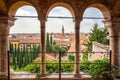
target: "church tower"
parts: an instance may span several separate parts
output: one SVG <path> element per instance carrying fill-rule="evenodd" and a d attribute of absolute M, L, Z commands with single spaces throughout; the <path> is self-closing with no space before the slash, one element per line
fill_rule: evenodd
<path fill-rule="evenodd" d="M 64 31 L 64 26 L 62 26 L 62 35 L 65 36 Z"/>

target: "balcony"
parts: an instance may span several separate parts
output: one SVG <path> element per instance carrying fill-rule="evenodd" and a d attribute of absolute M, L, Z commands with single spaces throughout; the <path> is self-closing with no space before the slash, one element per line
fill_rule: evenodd
<path fill-rule="evenodd" d="M 15 51 L 10 52 L 10 56 L 14 56 L 14 59 L 10 57 L 10 66 L 16 71 L 18 71 L 18 72 L 14 72 L 10 72 L 8 78 L 9 76 L 10 80 L 21 80 L 25 79 L 30 80 L 62 80 L 90 80 L 96 77 L 96 78 L 100 79 L 101 78 L 104 80 L 109 79 L 108 76 L 103 76 L 103 73 L 108 71 L 109 73 L 111 70 L 111 52 L 93 52 L 90 54 L 97 55 L 95 54 L 99 54 L 103 55 L 105 54 L 107 55 L 100 58 L 92 61 L 83 61 L 85 57 L 82 55 L 81 55 L 79 63 L 76 63 L 75 64 L 74 58 L 76 53 L 75 52 L 63 53 L 59 52 L 54 54 L 58 54 L 57 55 L 53 55 L 53 53 L 45 53 L 46 62 L 44 63 L 41 63 L 41 54 L 43 53 L 37 52 L 32 52 L 32 50 L 30 50 L 29 54 L 25 52 L 18 52 L 15 48 Z M 79 64 L 80 70 L 79 69 L 80 77 L 74 77 L 74 69 L 76 65 L 77 64 Z M 46 73 L 44 74 L 41 73 L 41 69 L 40 67 L 44 64 L 46 65 Z M 33 55 L 38 53 L 39 57 L 35 56 L 38 57 L 34 60 L 33 61 L 31 60 L 30 59 L 30 55 Z M 25 56 L 19 60 L 17 59 L 18 55 L 28 55 L 29 57 L 25 58 Z M 86 54 L 83 52 L 81 52 L 81 54 Z M 24 65 L 24 67 L 26 68 L 22 69 Z M 19 72 L 19 71 L 22 71 L 24 72 Z M 27 66 L 27 67 L 25 66 L 26 64 Z M 13 54 L 18 54 L 16 55 Z M 19 64 L 22 63 L 21 65 Z M 29 63 L 28 61 L 29 59 Z M 104 78 L 106 79 L 103 79 Z"/>

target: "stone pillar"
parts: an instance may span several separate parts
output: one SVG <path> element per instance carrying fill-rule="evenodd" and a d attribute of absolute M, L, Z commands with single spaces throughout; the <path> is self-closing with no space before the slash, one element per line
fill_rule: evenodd
<path fill-rule="evenodd" d="M 0 17 L 0 76 L 6 77 L 8 73 L 8 59 L 7 55 L 8 47 L 8 42 L 9 38 L 8 40 L 9 36 L 9 32 L 10 26 L 12 26 L 15 20 L 14 18 L 2 17 Z"/>
<path fill-rule="evenodd" d="M 46 18 L 42 17 L 44 18 L 40 18 L 41 28 L 41 54 L 42 52 L 41 60 L 42 64 L 41 65 L 41 73 L 44 75 L 46 72 L 45 57 L 45 54 L 46 50 L 45 43 L 46 39 L 45 38 L 45 34 L 46 22 Z"/>
<path fill-rule="evenodd" d="M 120 31 L 119 27 L 120 23 L 119 25 L 117 21 L 108 20 L 104 20 L 106 21 L 103 21 L 106 28 L 108 29 L 110 38 L 110 50 L 112 50 L 112 61 L 111 65 L 112 63 L 112 68 L 116 68 L 120 66 L 119 58 L 120 59 L 119 57 L 120 57 L 119 54 L 120 56 Z M 118 32 L 118 30 L 119 30 L 119 31 Z"/>
<path fill-rule="evenodd" d="M 118 17 L 113 17 L 112 20 L 112 26 L 114 34 L 115 35 L 111 36 L 114 40 L 114 45 L 113 50 L 114 48 L 113 53 L 113 59 L 112 63 L 114 68 L 119 69 L 120 69 L 120 18 Z"/>
<path fill-rule="evenodd" d="M 79 36 L 80 32 L 80 26 L 81 18 L 77 17 L 76 16 L 74 21 L 75 23 L 75 63 L 76 63 L 74 67 L 75 73 L 74 77 L 81 77 L 79 71 L 80 73 L 80 63 L 79 65 L 80 57 L 80 34 Z"/>

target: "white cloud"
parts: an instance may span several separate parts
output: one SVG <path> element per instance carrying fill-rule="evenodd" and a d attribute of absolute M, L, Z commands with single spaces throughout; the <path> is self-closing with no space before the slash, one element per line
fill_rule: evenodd
<path fill-rule="evenodd" d="M 71 14 L 69 10 L 63 7 L 56 7 L 54 8 L 50 11 L 49 16 L 54 16 L 67 17 L 71 17 Z"/>
<path fill-rule="evenodd" d="M 24 6 L 20 8 L 19 8 L 16 13 L 16 16 L 37 16 L 37 12 L 36 12 L 35 8 L 34 8 L 30 6 Z"/>
<path fill-rule="evenodd" d="M 27 19 L 21 19 L 23 18 L 19 19 L 15 21 L 15 25 L 11 27 L 10 33 L 36 33 L 40 32 L 40 24 L 38 20 L 36 19 L 30 19 L 30 20 L 26 18 Z"/>
<path fill-rule="evenodd" d="M 34 33 L 38 32 L 36 33 L 40 32 L 40 24 L 37 18 L 33 19 L 34 18 L 18 18 L 18 20 L 16 20 L 15 25 L 11 28 L 10 33 L 30 33 L 30 32 Z M 49 19 L 49 17 L 46 23 L 46 32 L 61 32 L 62 25 L 64 25 L 65 30 L 66 34 L 68 32 L 74 32 L 74 23 L 72 19 L 59 19 L 61 18 Z M 80 25 L 80 31 L 83 32 L 89 32 L 92 27 L 93 27 L 94 23 L 98 23 L 100 25 L 98 26 L 103 26 L 103 22 L 102 24 L 101 20 L 89 19 L 85 19 L 80 23 L 81 27 Z M 55 7 L 57 8 L 53 8 L 49 14 L 49 16 L 58 16 L 67 17 L 71 17 L 71 13 L 66 8 L 60 7 Z M 26 7 L 22 7 L 19 9 L 18 10 L 16 14 L 16 15 L 21 16 L 37 16 L 37 13 L 34 8 L 29 6 L 30 7 L 26 6 L 28 7 L 24 6 Z M 84 17 L 103 17 L 101 13 L 99 13 L 99 11 L 92 8 L 90 8 L 86 10 L 84 14 Z"/>
<path fill-rule="evenodd" d="M 65 30 L 66 33 L 70 32 L 74 32 L 74 25 L 73 20 L 66 20 L 62 19 L 64 20 L 60 19 L 50 19 L 47 21 L 46 30 L 48 32 L 53 32 L 58 33 L 56 32 L 61 32 L 62 26 L 64 26 Z"/>

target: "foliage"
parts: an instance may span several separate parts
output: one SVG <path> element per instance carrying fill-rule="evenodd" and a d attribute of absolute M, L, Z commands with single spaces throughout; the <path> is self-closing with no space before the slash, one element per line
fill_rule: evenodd
<path fill-rule="evenodd" d="M 103 59 L 105 60 L 97 60 L 93 61 L 93 63 L 89 65 L 89 71 L 88 72 L 92 75 L 93 79 L 100 77 L 100 75 L 104 72 L 109 70 L 109 68 L 108 59 Z"/>
<path fill-rule="evenodd" d="M 62 65 L 62 72 L 73 72 L 74 70 L 74 64 L 70 64 L 74 62 L 70 61 L 64 61 Z"/>
<path fill-rule="evenodd" d="M 16 70 L 20 69 L 26 66 L 31 63 L 32 63 L 33 60 L 37 57 L 40 52 L 40 45 L 38 46 L 32 45 L 34 46 L 29 48 L 28 50 L 27 46 L 26 48 L 24 44 L 23 49 L 21 49 L 15 45 L 11 44 L 10 45 L 10 63 L 13 69 Z"/>
<path fill-rule="evenodd" d="M 103 75 L 104 72 L 109 71 L 109 63 L 108 65 L 109 60 L 108 59 L 104 59 L 102 60 L 96 60 L 91 62 L 89 61 L 81 61 L 80 68 L 81 71 L 88 73 L 92 75 L 92 79 L 94 80 L 98 80 L 96 79 L 101 80 L 108 80 L 108 75 Z M 102 77 L 101 78 L 101 76 L 102 76 Z"/>
<path fill-rule="evenodd" d="M 52 46 L 50 42 L 51 42 L 49 38 L 49 33 L 47 33 L 46 44 L 46 52 L 52 52 Z"/>
<path fill-rule="evenodd" d="M 69 54 L 68 57 L 69 61 L 74 61 L 74 55 L 73 54 Z"/>
<path fill-rule="evenodd" d="M 49 60 L 46 62 L 51 64 L 47 64 L 46 67 L 48 73 L 58 73 L 59 71 L 59 64 L 58 60 Z M 73 72 L 74 68 L 74 65 L 72 64 L 68 64 L 72 62 L 68 61 L 61 61 L 64 63 L 69 63 L 67 64 L 61 64 L 62 68 L 62 70 L 61 68 L 62 72 Z"/>
<path fill-rule="evenodd" d="M 80 67 L 80 71 L 87 72 L 89 72 L 90 68 L 89 70 L 89 66 L 91 65 L 91 62 L 89 61 L 81 61 Z"/>
<path fill-rule="evenodd" d="M 40 64 L 33 63 L 28 65 L 24 68 L 23 69 L 23 70 L 28 72 L 35 73 L 37 72 L 38 74 L 40 71 Z"/>
<path fill-rule="evenodd" d="M 107 38 L 109 34 L 107 29 L 103 28 L 99 28 L 97 22 L 95 25 L 94 23 L 93 29 L 92 29 L 90 34 L 89 35 L 89 40 L 86 45 L 88 49 L 87 52 L 91 52 L 92 50 L 92 42 L 95 41 L 99 42 L 100 43 L 109 45 L 109 39 L 107 39 Z"/>
<path fill-rule="evenodd" d="M 53 43 L 52 39 L 53 41 L 52 36 L 52 34 L 49 35 L 49 33 L 47 33 L 46 40 L 46 52 L 51 53 L 51 52 L 54 53 L 58 53 L 60 50 L 62 54 L 63 52 L 62 56 L 66 54 L 63 53 L 66 53 L 68 49 L 67 47 L 61 47 L 57 45 L 56 44 L 55 40 Z"/>
<path fill-rule="evenodd" d="M 98 78 L 96 79 L 102 79 L 100 77 L 104 72 L 108 71 L 109 67 L 108 69 L 109 66 L 108 65 L 109 60 L 108 59 L 104 59 L 102 60 L 96 60 L 91 62 L 89 61 L 81 61 L 80 67 L 80 71 L 82 71 L 88 73 L 92 75 L 92 79 L 96 80 L 94 79 Z M 58 61 L 59 63 L 58 59 L 54 60 L 47 60 L 46 63 L 47 63 L 46 66 L 46 70 L 49 74 L 52 73 L 58 73 L 59 71 L 59 65 Z M 74 66 L 73 61 L 62 61 L 63 64 L 61 64 L 62 70 L 61 68 L 62 72 L 73 72 L 74 70 Z M 39 62 L 35 61 L 37 62 L 35 63 L 30 64 L 24 68 L 24 70 L 32 73 L 34 72 L 35 73 L 40 73 L 39 69 L 40 71 L 40 64 L 36 64 Z M 41 74 L 38 75 L 41 76 Z M 105 74 L 104 77 L 106 77 Z M 103 78 L 102 80 L 104 80 Z"/>
<path fill-rule="evenodd" d="M 81 53 L 83 54 L 83 61 L 88 61 L 88 53 L 86 52 Z"/>
<path fill-rule="evenodd" d="M 47 63 L 46 66 L 46 71 L 49 73 L 58 73 L 59 71 L 59 63 L 57 62 L 60 62 L 56 59 L 57 60 L 47 60 L 46 63 Z M 40 73 L 39 69 L 40 71 L 40 65 L 37 63 L 32 63 L 23 68 L 24 71 L 27 71 L 33 73 Z M 69 64 L 73 62 L 67 61 L 63 61 L 63 63 L 69 63 L 67 64 L 61 64 L 62 68 L 62 72 L 73 72 L 74 68 L 74 64 Z"/>

